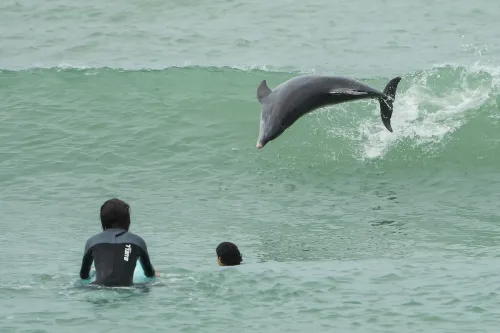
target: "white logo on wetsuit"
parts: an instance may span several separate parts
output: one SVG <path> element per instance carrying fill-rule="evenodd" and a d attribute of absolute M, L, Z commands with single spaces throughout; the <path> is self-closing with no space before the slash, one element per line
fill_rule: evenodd
<path fill-rule="evenodd" d="M 125 247 L 124 260 L 128 262 L 129 256 L 131 252 L 132 251 L 131 246 L 132 245 L 129 244 L 125 245 Z"/>

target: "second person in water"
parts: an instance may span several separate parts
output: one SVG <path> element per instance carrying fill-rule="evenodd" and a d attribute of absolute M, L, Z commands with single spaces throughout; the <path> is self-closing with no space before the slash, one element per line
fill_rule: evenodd
<path fill-rule="evenodd" d="M 228 242 L 223 242 L 218 245 L 216 249 L 216 253 L 218 258 L 218 264 L 221 266 L 234 266 L 239 265 L 242 261 L 242 256 L 238 248 L 234 243 Z"/>

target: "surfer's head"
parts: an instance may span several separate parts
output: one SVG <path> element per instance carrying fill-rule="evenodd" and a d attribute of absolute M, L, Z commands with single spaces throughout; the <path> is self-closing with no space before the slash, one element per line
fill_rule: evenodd
<path fill-rule="evenodd" d="M 130 206 L 123 201 L 116 198 L 114 198 L 107 201 L 101 206 L 100 213 L 100 218 L 103 230 L 111 228 L 118 228 L 128 230 L 130 225 Z"/>
<path fill-rule="evenodd" d="M 218 245 L 216 249 L 216 253 L 218 257 L 218 264 L 221 266 L 232 266 L 239 265 L 242 261 L 242 256 L 237 246 L 230 242 L 223 242 Z"/>

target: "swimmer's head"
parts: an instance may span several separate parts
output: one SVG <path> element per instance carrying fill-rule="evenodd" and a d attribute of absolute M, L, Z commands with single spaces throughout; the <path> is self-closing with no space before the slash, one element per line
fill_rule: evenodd
<path fill-rule="evenodd" d="M 128 230 L 130 225 L 130 207 L 128 204 L 121 200 L 115 198 L 107 201 L 101 206 L 100 213 L 100 218 L 103 230 L 111 228 L 118 228 Z"/>
<path fill-rule="evenodd" d="M 239 265 L 242 261 L 242 256 L 237 246 L 230 242 L 223 242 L 218 245 L 216 249 L 216 253 L 218 257 L 218 264 L 221 266 L 232 266 Z"/>

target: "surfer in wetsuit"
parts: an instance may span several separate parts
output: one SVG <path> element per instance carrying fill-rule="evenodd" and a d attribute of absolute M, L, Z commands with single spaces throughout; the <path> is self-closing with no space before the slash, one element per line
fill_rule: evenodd
<path fill-rule="evenodd" d="M 107 201 L 101 206 L 100 212 L 100 216 L 103 232 L 95 235 L 88 239 L 86 243 L 80 273 L 81 279 L 90 279 L 90 269 L 93 261 L 95 263 L 96 277 L 94 284 L 109 286 L 129 286 L 133 284 L 133 278 L 134 272 L 137 262 L 141 264 L 146 277 L 152 277 L 157 276 L 155 270 L 151 264 L 145 241 L 139 236 L 128 231 L 130 226 L 130 206 L 121 200 L 115 198 Z"/>

